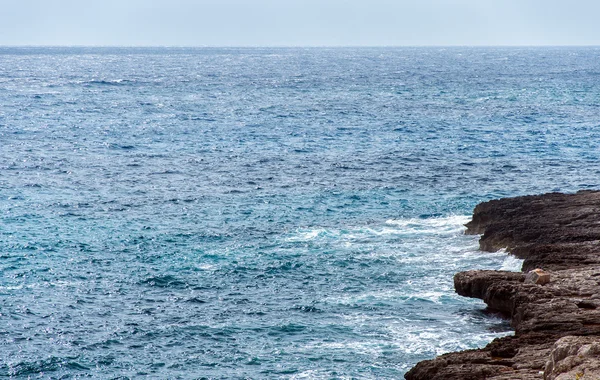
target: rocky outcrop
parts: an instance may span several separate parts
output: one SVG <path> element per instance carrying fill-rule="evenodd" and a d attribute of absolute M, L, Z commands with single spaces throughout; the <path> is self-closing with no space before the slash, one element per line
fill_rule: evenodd
<path fill-rule="evenodd" d="M 479 247 L 486 252 L 506 248 L 512 254 L 524 260 L 523 273 L 500 271 L 469 271 L 456 274 L 454 280 L 456 292 L 460 295 L 482 299 L 490 309 L 498 311 L 510 319 L 515 335 L 497 339 L 482 349 L 446 354 L 432 360 L 420 362 L 405 375 L 406 379 L 599 379 L 600 321 L 600 191 L 582 191 L 575 194 L 550 194 L 494 200 L 480 204 L 475 208 L 472 221 L 466 225 L 468 234 L 482 234 Z"/>
<path fill-rule="evenodd" d="M 557 340 L 552 349 L 550 359 L 547 363 L 545 370 L 546 380 L 552 380 L 591 379 L 595 380 L 600 379 L 600 343 L 597 337 L 567 336 Z"/>

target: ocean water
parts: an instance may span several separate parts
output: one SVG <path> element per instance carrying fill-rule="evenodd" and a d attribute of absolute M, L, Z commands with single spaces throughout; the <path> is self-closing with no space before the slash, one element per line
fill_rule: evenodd
<path fill-rule="evenodd" d="M 600 187 L 600 48 L 471 48 L 257 49 L 0 48 L 0 377 L 64 379 L 72 378 L 234 379 L 239 378 L 398 379 L 417 362 L 445 352 L 483 346 L 494 338 L 512 333 L 507 322 L 485 311 L 483 302 L 460 297 L 453 293 L 452 276 L 456 271 L 479 268 L 519 270 L 520 262 L 502 253 L 479 253 L 476 236 L 465 236 L 463 226 L 477 203 L 499 197 Z"/>

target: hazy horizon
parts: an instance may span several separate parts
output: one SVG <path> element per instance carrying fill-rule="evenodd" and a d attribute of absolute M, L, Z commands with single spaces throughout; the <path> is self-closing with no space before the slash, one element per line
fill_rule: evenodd
<path fill-rule="evenodd" d="M 0 46 L 168 47 L 388 47 L 573 46 L 600 46 L 600 24 L 596 22 L 596 15 L 600 13 L 600 3 L 589 0 L 578 0 L 568 3 L 557 0 L 507 0 L 500 3 L 474 0 L 320 0 L 289 0 L 284 2 L 275 0 L 134 0 L 124 1 L 112 0 L 79 2 L 74 0 L 29 0 L 13 1 L 3 1 L 3 11 L 0 15 Z"/>
<path fill-rule="evenodd" d="M 262 49 L 317 49 L 321 48 L 326 49 L 341 49 L 352 48 L 361 49 L 384 48 L 430 48 L 434 49 L 469 48 L 567 48 L 600 48 L 600 44 L 580 45 L 554 45 L 550 44 L 544 45 L 464 45 L 33 45 L 12 45 L 8 44 L 4 45 L 0 44 L 0 48 L 105 48 L 142 49 L 150 48 L 181 49 Z"/>

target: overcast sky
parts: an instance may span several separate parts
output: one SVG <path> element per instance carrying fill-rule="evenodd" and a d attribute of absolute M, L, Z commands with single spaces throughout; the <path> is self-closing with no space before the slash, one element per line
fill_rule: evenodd
<path fill-rule="evenodd" d="M 387 46 L 446 45 L 600 45 L 600 0 L 595 0 L 0 0 L 0 45 L 86 45 L 139 46 Z"/>

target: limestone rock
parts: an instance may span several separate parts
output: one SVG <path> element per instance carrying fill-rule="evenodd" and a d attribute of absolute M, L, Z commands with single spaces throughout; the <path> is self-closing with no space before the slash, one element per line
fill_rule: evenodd
<path fill-rule="evenodd" d="M 498 380 L 527 379 L 600 379 L 600 191 L 582 191 L 575 194 L 551 194 L 501 199 L 479 204 L 475 209 L 472 221 L 466 225 L 468 234 L 483 234 L 480 240 L 480 250 L 489 251 L 505 248 L 512 254 L 524 260 L 523 273 L 500 271 L 468 271 L 455 274 L 454 283 L 457 294 L 482 299 L 492 309 L 500 312 L 510 319 L 516 335 L 497 339 L 481 349 L 446 354 L 432 360 L 420 362 L 404 376 L 410 380 L 449 379 L 494 379 Z"/>
<path fill-rule="evenodd" d="M 567 336 L 556 341 L 551 352 L 550 359 L 546 365 L 544 376 L 544 380 L 589 379 L 600 379 L 600 337 L 595 337 Z"/>

